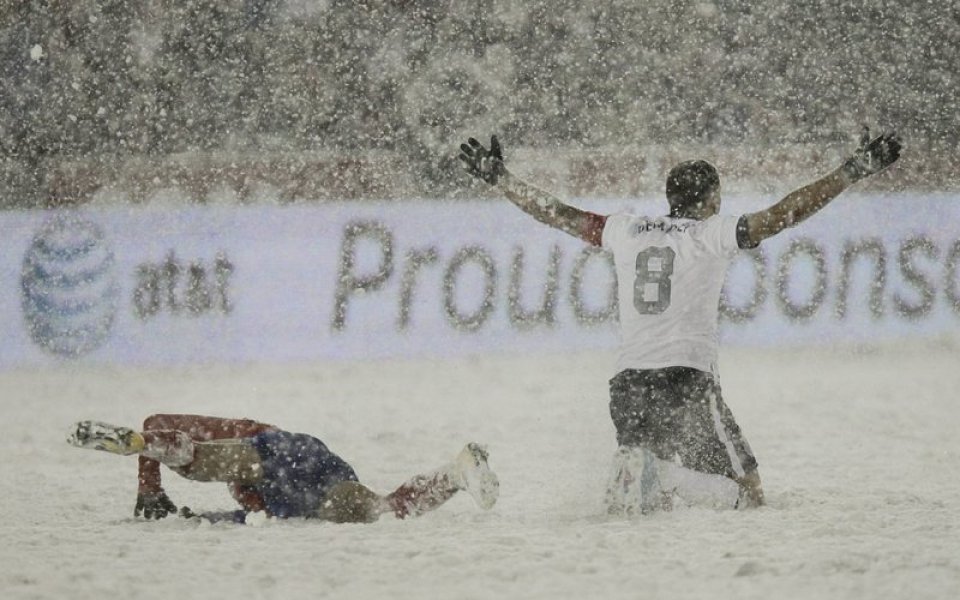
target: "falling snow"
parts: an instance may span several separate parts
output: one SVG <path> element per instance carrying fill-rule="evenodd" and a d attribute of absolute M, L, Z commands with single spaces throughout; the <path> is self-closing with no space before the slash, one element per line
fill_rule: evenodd
<path fill-rule="evenodd" d="M 751 512 L 691 508 L 631 520 L 606 516 L 601 500 L 615 441 L 606 405 L 612 354 L 483 354 L 469 358 L 141 367 L 74 360 L 71 355 L 103 341 L 76 327 L 60 333 L 70 351 L 14 366 L 5 362 L 24 326 L 20 296 L 47 307 L 46 270 L 42 235 L 23 248 L 5 248 L 0 277 L 22 286 L 0 292 L 0 405 L 3 415 L 0 540 L 0 594 L 5 599 L 335 598 L 664 599 L 950 598 L 960 589 L 960 428 L 957 329 L 911 336 L 911 322 L 896 323 L 907 339 L 860 345 L 722 350 L 724 394 L 757 453 L 769 505 Z M 463 175 L 455 155 L 460 141 L 499 134 L 510 170 L 567 199 L 662 200 L 664 174 L 677 160 L 703 156 L 718 165 L 726 192 L 776 198 L 838 166 L 856 145 L 863 127 L 898 130 L 905 143 L 897 167 L 859 185 L 863 207 L 873 193 L 938 194 L 921 215 L 949 250 L 910 230 L 898 256 L 923 305 L 950 300 L 949 318 L 957 317 L 957 224 L 944 216 L 960 185 L 960 5 L 953 1 L 698 0 L 0 0 L 0 217 L 85 205 L 127 211 L 351 201 L 504 201 Z M 483 513 L 462 496 L 423 518 L 359 526 L 252 517 L 246 526 L 134 519 L 137 460 L 69 448 L 63 437 L 74 420 L 97 419 L 133 426 L 157 411 L 254 418 L 318 436 L 353 465 L 364 482 L 381 492 L 448 460 L 469 440 L 487 443 L 503 489 L 496 508 Z M 164 334 L 163 302 L 191 307 L 189 319 L 235 314 L 224 281 L 242 268 L 216 252 L 197 260 L 170 250 L 139 266 L 141 305 L 115 295 L 113 279 L 100 281 L 110 310 L 141 310 L 142 339 Z M 175 502 L 199 510 L 234 509 L 224 486 L 186 482 L 165 471 L 165 486 Z M 160 288 L 164 271 L 197 279 L 188 298 Z M 96 247 L 102 272 L 114 263 L 97 230 L 73 245 Z M 867 215 L 883 230 L 899 226 L 882 215 Z M 43 326 L 71 321 L 44 314 Z M 39 266 L 21 279 L 22 265 Z"/>
<path fill-rule="evenodd" d="M 774 352 L 730 351 L 723 357 L 724 393 L 757 453 L 770 505 L 751 512 L 690 509 L 638 519 L 607 518 L 601 501 L 615 444 L 606 404 L 606 378 L 613 361 L 612 354 L 485 358 L 454 361 L 399 361 L 293 366 L 162 370 L 134 369 L 19 370 L 1 372 L 6 433 L 0 443 L 6 461 L 0 485 L 6 516 L 0 523 L 0 583 L 6 599 L 69 597 L 94 600 L 128 589 L 144 600 L 216 594 L 236 598 L 589 598 L 894 598 L 941 599 L 960 587 L 956 531 L 960 516 L 960 447 L 956 404 L 958 348 L 947 346 L 900 347 L 859 353 L 848 348 Z M 465 494 L 420 519 L 360 525 L 257 519 L 251 525 L 199 525 L 174 517 L 153 523 L 133 518 L 137 473 L 136 459 L 74 449 L 63 442 L 67 427 L 80 415 L 134 425 L 158 409 L 259 418 L 319 436 L 355 467 L 362 482 L 387 492 L 408 477 L 446 462 L 470 439 L 485 442 L 501 481 L 501 499 L 491 512 L 481 512 Z M 224 485 L 189 482 L 164 469 L 165 486 L 175 503 L 208 510 L 235 508 Z"/>

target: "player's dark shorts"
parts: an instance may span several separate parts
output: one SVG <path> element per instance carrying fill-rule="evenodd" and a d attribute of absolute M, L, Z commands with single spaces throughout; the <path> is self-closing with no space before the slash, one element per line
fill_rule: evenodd
<path fill-rule="evenodd" d="M 643 446 L 666 461 L 679 457 L 683 466 L 695 470 L 734 478 L 757 468 L 757 462 L 732 414 L 722 399 L 720 387 L 712 374 L 688 367 L 671 367 L 660 369 L 620 371 L 610 382 L 610 410 L 619 446 Z"/>
<path fill-rule="evenodd" d="M 357 481 L 357 477 L 351 466 L 331 451 L 318 439 L 309 435 L 280 431 L 266 431 L 255 436 L 249 441 L 261 457 L 263 478 L 255 487 L 263 499 L 269 514 L 280 518 L 310 516 L 319 506 L 327 492 L 334 485 L 343 481 Z"/>

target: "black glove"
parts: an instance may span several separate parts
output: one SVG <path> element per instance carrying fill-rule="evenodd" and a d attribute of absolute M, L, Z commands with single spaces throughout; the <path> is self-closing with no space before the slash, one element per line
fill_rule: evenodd
<path fill-rule="evenodd" d="M 491 139 L 491 146 L 489 151 L 479 142 L 473 138 L 469 138 L 467 144 L 461 144 L 459 158 L 464 164 L 464 168 L 469 174 L 482 180 L 491 185 L 496 185 L 498 180 L 505 172 L 501 147 L 495 134 Z"/>
<path fill-rule="evenodd" d="M 900 156 L 901 144 L 900 139 L 895 132 L 888 132 L 870 140 L 869 129 L 865 127 L 861 140 L 860 146 L 854 155 L 845 161 L 842 168 L 851 181 L 856 181 L 879 172 L 896 162 Z"/>
<path fill-rule="evenodd" d="M 177 512 L 177 508 L 169 498 L 164 491 L 153 493 L 138 493 L 135 509 L 135 516 L 142 516 L 147 519 L 160 519 L 165 517 L 169 514 Z"/>

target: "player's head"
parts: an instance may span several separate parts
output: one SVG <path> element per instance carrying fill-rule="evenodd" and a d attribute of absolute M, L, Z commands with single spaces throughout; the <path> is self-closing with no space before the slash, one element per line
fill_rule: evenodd
<path fill-rule="evenodd" d="M 334 485 L 327 493 L 315 515 L 317 518 L 337 523 L 369 523 L 378 520 L 380 513 L 380 507 L 381 497 L 370 489 L 355 481 L 344 481 Z"/>
<path fill-rule="evenodd" d="M 720 182 L 717 170 L 708 162 L 701 160 L 692 160 L 680 163 L 671 169 L 668 175 L 666 185 L 666 193 L 670 208 L 670 214 L 674 217 L 684 217 L 702 219 L 711 216 L 719 211 L 720 199 Z"/>

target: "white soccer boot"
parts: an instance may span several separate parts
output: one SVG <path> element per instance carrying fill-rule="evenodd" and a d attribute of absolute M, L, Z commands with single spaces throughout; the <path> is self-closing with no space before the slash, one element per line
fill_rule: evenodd
<path fill-rule="evenodd" d="M 499 482 L 498 478 L 488 465 L 488 453 L 485 446 L 475 443 L 468 443 L 455 459 L 454 470 L 460 481 L 460 488 L 468 492 L 479 507 L 485 510 L 492 508 L 497 501 L 499 494 Z"/>
<path fill-rule="evenodd" d="M 138 454 L 144 447 L 144 440 L 141 434 L 129 428 L 109 424 L 101 422 L 88 420 L 79 422 L 73 426 L 67 438 L 68 443 L 77 447 L 104 451 L 122 455 Z"/>
<path fill-rule="evenodd" d="M 740 488 L 734 480 L 720 475 L 695 471 L 673 462 L 667 461 L 660 461 L 658 472 L 662 487 L 671 490 L 675 507 L 692 507 L 722 509 L 736 508 Z"/>

